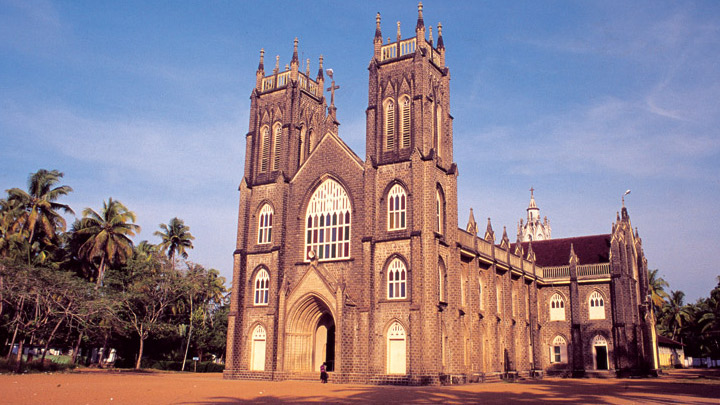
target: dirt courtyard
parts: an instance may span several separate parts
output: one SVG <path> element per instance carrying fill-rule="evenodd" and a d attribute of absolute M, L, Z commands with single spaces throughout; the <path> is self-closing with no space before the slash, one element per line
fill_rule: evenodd
<path fill-rule="evenodd" d="M 205 404 L 318 402 L 327 403 L 537 403 L 546 402 L 623 404 L 628 403 L 672 403 L 679 404 L 702 403 L 720 404 L 720 370 L 673 370 L 658 378 L 642 379 L 565 379 L 551 378 L 513 383 L 476 384 L 457 386 L 410 387 L 333 384 L 294 381 L 270 382 L 223 380 L 221 374 L 201 374 L 154 372 L 141 373 L 98 370 L 56 374 L 0 375 L 0 404 Z"/>

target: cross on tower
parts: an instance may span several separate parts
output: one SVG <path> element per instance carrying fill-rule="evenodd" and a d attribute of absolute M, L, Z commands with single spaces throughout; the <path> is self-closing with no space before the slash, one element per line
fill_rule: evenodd
<path fill-rule="evenodd" d="M 530 189 L 531 193 L 531 197 L 533 197 L 534 189 L 532 186 Z"/>
<path fill-rule="evenodd" d="M 334 80 L 331 74 L 330 78 L 331 76 L 332 82 L 331 80 L 331 85 L 327 90 L 331 92 L 331 107 L 334 108 L 334 96 L 335 90 L 339 89 L 341 87 L 336 85 Z"/>

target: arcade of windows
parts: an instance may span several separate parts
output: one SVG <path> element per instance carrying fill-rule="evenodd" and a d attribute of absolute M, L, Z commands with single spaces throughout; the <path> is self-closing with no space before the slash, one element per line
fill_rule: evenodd
<path fill-rule="evenodd" d="M 565 307 L 564 300 L 560 294 L 556 293 L 551 297 L 550 304 L 550 321 L 565 321 Z"/>

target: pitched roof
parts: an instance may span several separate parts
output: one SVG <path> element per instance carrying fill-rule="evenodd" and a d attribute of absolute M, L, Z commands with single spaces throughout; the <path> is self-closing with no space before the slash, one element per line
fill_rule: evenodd
<path fill-rule="evenodd" d="M 604 234 L 602 235 L 596 235 L 538 241 L 532 241 L 532 247 L 536 257 L 536 263 L 540 266 L 561 266 L 569 264 L 571 244 L 578 258 L 580 265 L 590 264 L 609 263 L 611 234 Z M 529 242 L 521 242 L 524 251 L 528 253 L 528 248 Z M 514 250 L 517 243 L 513 243 L 510 248 Z"/>
<path fill-rule="evenodd" d="M 673 346 L 677 347 L 682 346 L 686 346 L 686 345 L 682 343 L 666 337 L 661 335 L 657 335 L 657 341 L 659 345 L 668 346 Z"/>

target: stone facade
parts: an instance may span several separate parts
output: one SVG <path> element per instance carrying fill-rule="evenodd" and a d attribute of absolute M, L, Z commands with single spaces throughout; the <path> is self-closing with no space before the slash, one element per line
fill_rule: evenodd
<path fill-rule="evenodd" d="M 327 363 L 331 382 L 355 382 L 377 384 L 428 384 L 478 382 L 551 372 L 579 376 L 587 371 L 648 372 L 657 368 L 653 317 L 647 310 L 647 267 L 640 238 L 633 230 L 624 206 L 609 235 L 510 243 L 505 231 L 498 243 L 490 221 L 482 236 L 471 213 L 466 229 L 457 229 L 457 166 L 453 160 L 453 137 L 449 90 L 450 73 L 445 64 L 445 46 L 439 25 L 436 43 L 425 27 L 420 5 L 414 36 L 402 40 L 398 27 L 397 41 L 383 45 L 379 13 L 369 74 L 365 161 L 358 157 L 339 137 L 334 103 L 326 104 L 322 58 L 317 76 L 300 71 L 296 41 L 290 66 L 281 73 L 278 60 L 271 74 L 265 73 L 262 53 L 252 94 L 244 176 L 240 186 L 240 199 L 225 378 L 274 379 L 318 379 L 320 364 Z M 562 300 L 562 318 L 550 319 L 551 305 Z"/>

